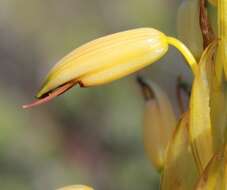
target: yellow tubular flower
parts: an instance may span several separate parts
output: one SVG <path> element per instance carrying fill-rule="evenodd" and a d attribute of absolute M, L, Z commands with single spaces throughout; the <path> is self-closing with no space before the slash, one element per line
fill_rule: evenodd
<path fill-rule="evenodd" d="M 80 47 L 61 60 L 50 72 L 45 83 L 37 96 L 39 98 L 51 90 L 69 81 L 74 80 L 78 82 L 84 87 L 97 85 L 106 83 L 122 77 L 138 70 L 156 61 L 165 54 L 168 49 L 167 37 L 162 33 L 156 30 L 147 28 L 142 28 L 118 33 L 101 38 L 88 43 Z"/>
<path fill-rule="evenodd" d="M 71 186 L 63 187 L 59 189 L 56 190 L 95 190 L 90 187 L 82 185 L 73 185 Z"/>
<path fill-rule="evenodd" d="M 121 78 L 137 71 L 157 61 L 167 52 L 169 43 L 179 49 L 189 64 L 194 73 L 197 62 L 196 61 L 188 49 L 179 41 L 173 38 L 169 37 L 157 30 L 150 28 L 140 28 L 137 29 L 121 32 L 103 37 L 90 42 L 76 49 L 61 60 L 53 68 L 49 73 L 45 82 L 41 89 L 37 94 L 37 98 L 41 99 L 30 105 L 25 105 L 24 108 L 31 107 L 48 101 L 64 92 L 76 84 L 80 84 L 80 86 L 85 87 L 94 86 L 104 84 Z"/>
<path fill-rule="evenodd" d="M 144 120 L 143 131 L 144 147 L 148 157 L 153 165 L 158 171 L 162 171 L 165 163 L 166 151 L 167 145 L 171 136 L 176 125 L 176 117 L 171 104 L 167 95 L 156 84 L 151 81 L 146 81 L 139 77 L 139 83 L 142 88 L 143 93 L 145 98 L 145 103 Z"/>

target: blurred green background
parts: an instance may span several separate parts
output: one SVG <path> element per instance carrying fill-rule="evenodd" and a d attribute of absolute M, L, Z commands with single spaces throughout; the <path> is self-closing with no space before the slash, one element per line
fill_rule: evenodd
<path fill-rule="evenodd" d="M 59 59 L 78 46 L 92 39 L 108 34 L 128 29 L 140 27 L 153 27 L 173 36 L 176 36 L 176 15 L 180 0 L 60 0 L 0 0 L 0 135 L 0 189 L 11 190 L 47 190 L 71 184 L 87 184 L 98 190 L 154 190 L 159 188 L 159 177 L 144 154 L 142 137 L 143 99 L 135 80 L 135 75 L 117 81 L 107 85 L 94 88 L 84 89 L 76 87 L 50 103 L 30 110 L 22 110 L 20 105 L 30 102 L 39 88 L 47 72 Z M 182 58 L 176 50 L 172 48 L 170 52 L 158 63 L 140 72 L 140 74 L 148 77 L 157 82 L 168 94 L 177 110 L 175 91 L 176 79 L 179 74 L 190 79 L 190 74 L 185 66 L 181 64 Z"/>

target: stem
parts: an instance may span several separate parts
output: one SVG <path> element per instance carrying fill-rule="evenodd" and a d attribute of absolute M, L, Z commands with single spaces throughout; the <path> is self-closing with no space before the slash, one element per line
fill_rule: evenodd
<path fill-rule="evenodd" d="M 197 68 L 197 62 L 190 50 L 180 41 L 175 38 L 171 37 L 167 37 L 167 39 L 168 43 L 178 49 L 182 54 L 186 60 L 192 71 L 194 75 L 195 75 Z"/>

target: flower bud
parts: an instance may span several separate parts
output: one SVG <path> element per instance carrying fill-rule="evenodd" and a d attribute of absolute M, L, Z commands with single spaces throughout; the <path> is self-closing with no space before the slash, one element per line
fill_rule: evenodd
<path fill-rule="evenodd" d="M 139 79 L 140 84 L 145 98 L 145 106 L 144 117 L 143 134 L 144 144 L 145 150 L 154 167 L 158 170 L 162 170 L 165 161 L 166 151 L 167 145 L 173 132 L 173 130 L 176 124 L 176 118 L 170 102 L 168 98 L 164 92 L 154 83 L 150 81 L 149 82 L 142 80 L 144 79 Z"/>
<path fill-rule="evenodd" d="M 87 87 L 105 84 L 121 78 L 137 71 L 153 63 L 161 58 L 168 50 L 168 45 L 173 45 L 180 51 L 187 61 L 193 72 L 197 64 L 195 58 L 183 43 L 176 39 L 165 35 L 159 31 L 151 28 L 141 28 L 109 35 L 92 41 L 76 49 L 57 63 L 49 73 L 46 80 L 37 95 L 38 100 L 30 104 L 22 106 L 25 108 L 29 108 L 49 101 L 55 97 L 65 92 L 76 84 L 80 84 L 81 87 Z"/>
<path fill-rule="evenodd" d="M 156 61 L 165 54 L 168 49 L 167 37 L 163 33 L 151 28 L 142 28 L 118 33 L 97 39 L 86 44 L 76 49 L 64 58 L 50 71 L 44 84 L 37 96 L 39 98 L 41 97 L 50 91 L 70 81 L 74 81 L 74 83 L 79 83 L 82 87 L 94 86 L 104 84 L 123 77 L 141 69 L 146 66 Z"/>

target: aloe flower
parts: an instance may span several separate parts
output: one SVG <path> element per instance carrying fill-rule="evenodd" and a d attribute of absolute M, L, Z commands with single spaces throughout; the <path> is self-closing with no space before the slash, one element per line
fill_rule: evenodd
<path fill-rule="evenodd" d="M 227 129 L 227 101 L 226 97 L 227 93 L 226 89 L 227 67 L 227 0 L 209 0 L 208 2 L 217 9 L 217 17 L 218 31 L 217 35 L 214 34 L 213 29 L 210 23 L 205 0 L 184 0 L 179 8 L 178 17 L 178 29 L 179 37 L 183 42 L 175 38 L 169 36 L 153 28 L 140 28 L 117 33 L 103 37 L 87 43 L 76 49 L 67 55 L 54 66 L 48 74 L 44 83 L 37 95 L 38 100 L 22 107 L 28 108 L 45 103 L 62 94 L 74 86 L 78 84 L 82 87 L 87 87 L 101 85 L 112 82 L 133 73 L 154 63 L 165 55 L 170 45 L 178 49 L 185 59 L 193 75 L 194 79 L 192 85 L 188 106 L 178 119 L 174 112 L 174 108 L 164 91 L 155 83 L 142 77 L 137 78 L 141 87 L 145 101 L 144 110 L 144 120 L 143 127 L 144 147 L 148 158 L 156 170 L 160 173 L 161 179 L 160 189 L 165 190 L 214 190 L 218 189 L 223 190 L 227 189 Z M 65 189 L 86 190 L 90 188 L 82 186 L 73 186 Z M 182 103 L 180 98 L 178 103 Z"/>
<path fill-rule="evenodd" d="M 168 50 L 169 45 L 172 45 L 179 49 L 188 62 L 193 71 L 195 69 L 196 61 L 191 53 L 184 44 L 174 38 L 167 36 L 161 32 L 152 28 L 141 28 L 137 29 L 121 32 L 103 37 L 90 42 L 74 50 L 56 64 L 49 73 L 40 91 L 38 92 L 37 97 L 39 100 L 30 105 L 25 105 L 24 108 L 31 107 L 48 101 L 64 92 L 78 83 L 82 87 L 87 87 L 100 85 L 114 81 L 137 71 L 153 63 L 161 58 Z"/>

